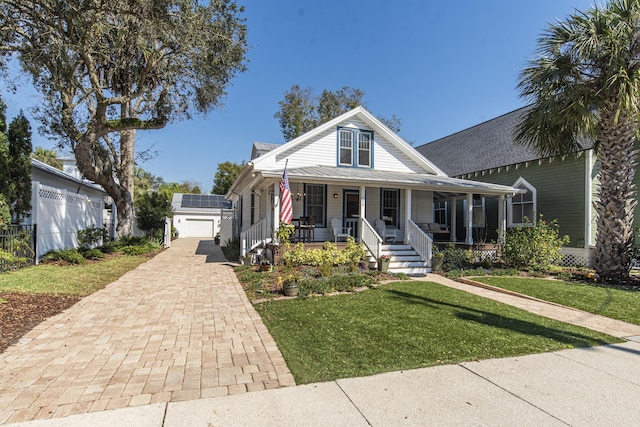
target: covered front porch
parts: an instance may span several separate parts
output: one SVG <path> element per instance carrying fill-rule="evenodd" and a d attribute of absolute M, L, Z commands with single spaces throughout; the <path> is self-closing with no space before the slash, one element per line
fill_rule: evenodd
<path fill-rule="evenodd" d="M 348 176 L 321 176 L 317 171 L 314 177 L 307 169 L 289 170 L 289 184 L 291 189 L 294 224 L 298 226 L 293 240 L 310 242 L 339 241 L 350 235 L 366 246 L 375 261 L 383 254 L 390 254 L 393 260 L 396 251 L 402 252 L 403 262 L 397 265 L 399 269 L 408 267 L 408 263 L 420 262 L 425 272 L 430 271 L 433 240 L 435 234 L 440 239 L 444 230 L 447 234 L 447 240 L 458 240 L 458 221 L 462 220 L 464 242 L 470 245 L 474 243 L 474 220 L 477 216 L 477 203 L 473 202 L 480 196 L 498 198 L 500 205 L 504 206 L 505 197 L 514 192 L 513 188 L 418 174 L 380 173 L 369 172 L 368 177 Z M 280 222 L 281 201 L 280 184 L 281 172 L 263 173 L 262 179 L 256 180 L 248 200 L 242 199 L 239 216 L 241 223 L 241 255 L 269 243 L 277 243 L 275 234 Z M 451 202 L 464 201 L 466 212 L 460 219 L 455 214 L 442 222 L 438 205 L 445 197 Z M 506 227 L 506 216 L 503 210 L 495 227 L 502 234 Z M 431 228 L 438 223 L 438 231 Z M 352 171 L 351 175 L 358 175 L 358 171 Z"/>

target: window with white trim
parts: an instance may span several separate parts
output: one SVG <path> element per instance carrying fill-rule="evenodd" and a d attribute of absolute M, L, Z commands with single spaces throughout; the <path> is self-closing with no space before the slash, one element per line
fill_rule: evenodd
<path fill-rule="evenodd" d="M 371 168 L 373 156 L 373 132 L 364 130 L 349 128 L 339 128 L 338 133 L 338 166 L 342 166 L 366 168 Z"/>
<path fill-rule="evenodd" d="M 447 217 L 447 202 L 433 202 L 433 222 L 436 223 L 446 225 L 448 224 Z"/>
<path fill-rule="evenodd" d="M 526 181 L 524 178 L 520 177 L 512 186 L 522 191 L 508 200 L 508 226 L 512 227 L 523 226 L 531 226 L 535 225 L 536 219 L 536 206 L 537 202 L 536 192 L 536 188 Z"/>
<path fill-rule="evenodd" d="M 318 227 L 326 227 L 327 197 L 326 198 L 327 189 L 327 185 L 317 184 L 305 184 L 304 189 L 306 195 L 304 211 L 306 216 L 313 218 L 314 224 Z"/>
<path fill-rule="evenodd" d="M 386 225 L 397 228 L 399 224 L 400 204 L 400 193 L 398 189 L 383 189 L 381 191 L 381 219 L 383 219 Z"/>

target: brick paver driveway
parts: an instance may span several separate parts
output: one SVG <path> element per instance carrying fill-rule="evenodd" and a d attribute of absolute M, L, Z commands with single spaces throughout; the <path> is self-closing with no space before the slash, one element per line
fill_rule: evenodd
<path fill-rule="evenodd" d="M 0 355 L 0 423 L 64 416 L 70 414 L 163 402 L 202 398 L 294 385 L 294 381 L 279 350 L 257 313 L 247 299 L 230 266 L 226 264 L 220 250 L 211 240 L 179 239 L 172 243 L 172 247 L 101 290 L 85 298 L 66 311 L 43 322 Z"/>

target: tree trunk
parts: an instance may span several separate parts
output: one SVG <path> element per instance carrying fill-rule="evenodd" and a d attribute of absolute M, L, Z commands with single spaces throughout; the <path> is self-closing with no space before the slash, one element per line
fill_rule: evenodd
<path fill-rule="evenodd" d="M 118 169 L 119 181 L 121 189 L 121 196 L 118 204 L 117 202 L 118 216 L 117 233 L 118 237 L 129 236 L 133 235 L 135 218 L 134 217 L 133 203 L 134 185 L 134 148 L 136 135 L 136 131 L 125 131 L 120 133 L 120 166 Z"/>
<path fill-rule="evenodd" d="M 131 236 L 133 232 L 134 219 L 133 204 L 134 151 L 136 131 L 120 131 L 119 152 L 116 156 L 100 143 L 97 131 L 85 133 L 76 145 L 74 151 L 78 167 L 83 176 L 103 187 L 106 192 L 111 196 L 117 209 L 117 237 Z"/>
<path fill-rule="evenodd" d="M 634 181 L 636 161 L 636 153 L 634 149 L 635 121 L 621 117 L 616 121 L 612 111 L 602 111 L 602 129 L 598 143 L 597 154 L 600 163 L 598 200 L 593 202 L 597 215 L 596 249 L 594 267 L 600 281 L 620 281 L 629 278 L 631 252 L 634 240 L 633 226 L 634 210 L 637 204 Z"/>

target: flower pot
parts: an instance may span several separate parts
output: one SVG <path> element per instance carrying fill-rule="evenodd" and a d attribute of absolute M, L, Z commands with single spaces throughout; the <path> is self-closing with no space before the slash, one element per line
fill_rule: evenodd
<path fill-rule="evenodd" d="M 270 272 L 273 271 L 273 266 L 270 264 L 262 264 L 261 266 L 260 264 L 259 270 L 262 271 Z"/>
<path fill-rule="evenodd" d="M 297 283 L 290 283 L 283 286 L 283 290 L 285 295 L 288 296 L 297 296 L 299 292 L 299 287 Z"/>
<path fill-rule="evenodd" d="M 360 261 L 359 263 L 359 267 L 365 271 L 369 269 L 369 261 L 367 260 L 365 261 Z"/>
<path fill-rule="evenodd" d="M 388 272 L 391 260 L 390 258 L 380 258 L 378 261 L 378 270 L 381 272 Z"/>
<path fill-rule="evenodd" d="M 243 265 L 251 265 L 251 258 L 250 256 L 246 256 L 241 259 Z"/>

